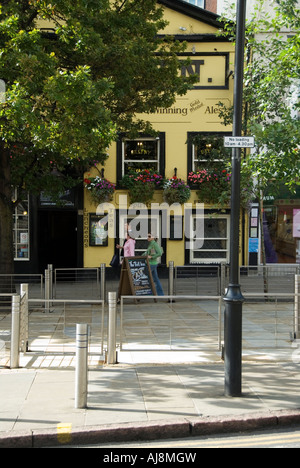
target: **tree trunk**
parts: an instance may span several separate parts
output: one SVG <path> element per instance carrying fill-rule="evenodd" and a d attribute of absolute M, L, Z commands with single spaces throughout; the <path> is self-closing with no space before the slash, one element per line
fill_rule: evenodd
<path fill-rule="evenodd" d="M 11 283 L 9 275 L 12 275 L 14 271 L 13 254 L 13 215 L 12 190 L 10 176 L 10 155 L 9 150 L 5 149 L 3 144 L 0 142 L 0 293 L 12 292 L 11 289 Z"/>

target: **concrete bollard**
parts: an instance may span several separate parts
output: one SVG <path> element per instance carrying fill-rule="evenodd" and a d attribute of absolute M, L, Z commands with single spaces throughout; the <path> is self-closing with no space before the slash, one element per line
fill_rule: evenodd
<path fill-rule="evenodd" d="M 87 404 L 87 398 L 88 376 L 88 324 L 76 324 L 76 358 L 75 381 L 75 408 L 79 409 L 82 408 L 86 408 Z"/>
<path fill-rule="evenodd" d="M 20 331 L 21 349 L 24 354 L 28 351 L 29 326 L 29 316 L 28 303 L 29 285 L 27 284 L 21 284 L 20 287 L 21 304 L 20 305 Z"/>
<path fill-rule="evenodd" d="M 101 296 L 101 301 L 102 299 L 105 303 L 106 301 L 106 264 L 104 263 L 103 262 L 100 266 L 100 271 L 101 275 L 100 279 L 101 281 L 100 285 L 101 291 L 100 290 Z"/>
<path fill-rule="evenodd" d="M 168 292 L 169 296 L 173 296 L 174 294 L 174 261 L 169 261 L 169 279 Z"/>
<path fill-rule="evenodd" d="M 15 294 L 12 298 L 12 311 L 11 334 L 11 342 L 10 365 L 10 369 L 14 369 L 19 367 L 19 360 L 20 338 L 20 296 Z"/>
<path fill-rule="evenodd" d="M 109 308 L 108 325 L 108 341 L 107 360 L 107 364 L 117 364 L 116 339 L 116 310 L 117 296 L 115 292 L 108 292 L 108 304 Z"/>
<path fill-rule="evenodd" d="M 45 313 L 49 313 L 50 311 L 50 273 L 48 269 L 46 269 L 45 272 Z"/>
<path fill-rule="evenodd" d="M 295 275 L 295 293 L 294 314 L 294 338 L 299 340 L 300 336 L 300 275 Z"/>

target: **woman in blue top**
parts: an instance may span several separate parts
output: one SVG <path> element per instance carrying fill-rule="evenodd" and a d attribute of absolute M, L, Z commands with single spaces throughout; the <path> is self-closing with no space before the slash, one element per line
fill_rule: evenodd
<path fill-rule="evenodd" d="M 147 250 L 143 255 L 148 257 L 154 283 L 155 283 L 157 295 L 160 296 L 164 296 L 164 294 L 161 283 L 160 282 L 157 271 L 158 259 L 162 254 L 163 252 L 161 248 L 156 241 L 154 236 L 152 234 L 148 234 L 148 241 L 149 245 Z"/>

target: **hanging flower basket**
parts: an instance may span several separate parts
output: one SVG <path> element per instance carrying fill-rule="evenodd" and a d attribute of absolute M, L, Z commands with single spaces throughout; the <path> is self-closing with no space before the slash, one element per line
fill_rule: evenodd
<path fill-rule="evenodd" d="M 191 190 L 189 186 L 183 180 L 179 179 L 175 176 L 164 183 L 164 189 L 163 194 L 164 200 L 170 205 L 174 203 L 185 204 L 189 199 L 191 194 Z"/>
<path fill-rule="evenodd" d="M 112 200 L 114 193 L 115 189 L 115 185 L 110 182 L 106 179 L 97 176 L 95 177 L 91 177 L 84 179 L 85 188 L 87 189 L 91 199 L 96 204 L 104 203 Z"/>
<path fill-rule="evenodd" d="M 216 168 L 208 170 L 205 169 L 194 172 L 189 173 L 188 177 L 188 181 L 197 189 L 197 195 L 200 202 L 204 203 L 217 205 L 224 206 L 228 204 L 230 200 L 231 188 L 231 174 L 225 169 Z"/>
<path fill-rule="evenodd" d="M 129 191 L 130 203 L 142 203 L 146 205 L 151 202 L 153 198 L 155 190 L 161 188 L 164 181 L 163 177 L 155 172 L 146 169 L 138 173 L 131 172 L 123 177 L 121 181 L 121 186 Z"/>

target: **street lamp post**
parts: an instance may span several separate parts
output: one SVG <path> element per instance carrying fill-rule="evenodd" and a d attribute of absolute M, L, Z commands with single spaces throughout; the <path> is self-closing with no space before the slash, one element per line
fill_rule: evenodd
<path fill-rule="evenodd" d="M 244 298 L 243 298 L 239 282 L 239 259 L 240 197 L 240 180 L 241 158 L 241 148 L 233 148 L 232 155 L 232 177 L 231 200 L 231 226 L 230 249 L 230 281 L 226 296 L 224 297 L 225 307 L 224 342 L 225 382 L 225 396 L 238 397 L 242 395 L 242 311 Z M 246 6 L 246 0 L 237 0 L 237 29 L 235 59 L 234 105 L 233 136 L 237 137 L 242 135 L 243 84 L 244 66 L 245 30 Z"/>

